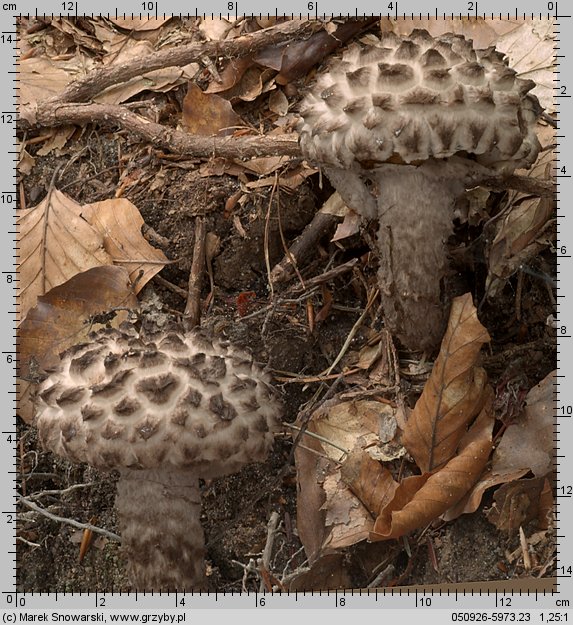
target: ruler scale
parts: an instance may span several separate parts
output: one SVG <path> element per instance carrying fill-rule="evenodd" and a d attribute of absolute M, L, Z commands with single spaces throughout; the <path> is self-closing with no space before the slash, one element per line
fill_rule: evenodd
<path fill-rule="evenodd" d="M 2 65 L 5 87 L 0 94 L 0 127 L 4 156 L 0 189 L 2 253 L 0 280 L 2 291 L 1 347 L 3 368 L 2 383 L 5 410 L 0 459 L 4 479 L 0 482 L 2 505 L 0 548 L 4 563 L 0 569 L 0 611 L 5 621 L 58 620 L 53 615 L 83 614 L 108 622 L 114 614 L 150 615 L 167 614 L 173 623 L 208 615 L 198 610 L 221 608 L 237 609 L 238 619 L 267 620 L 265 609 L 284 609 L 285 618 L 297 617 L 295 610 L 332 610 L 332 619 L 348 620 L 347 610 L 375 609 L 385 611 L 374 618 L 413 618 L 421 609 L 429 622 L 488 620 L 499 621 L 565 622 L 573 616 L 569 611 L 573 585 L 573 458 L 569 450 L 573 442 L 573 388 L 568 379 L 573 373 L 573 353 L 569 346 L 573 325 L 570 295 L 573 288 L 570 265 L 573 254 L 573 225 L 567 209 L 573 198 L 571 179 L 573 149 L 568 139 L 573 138 L 573 71 L 573 21 L 570 7 L 563 2 L 523 2 L 517 7 L 507 2 L 444 2 L 431 7 L 419 1 L 372 3 L 351 7 L 339 0 L 328 2 L 306 0 L 272 7 L 258 0 L 206 4 L 190 7 L 174 1 L 135 1 L 119 6 L 108 0 L 99 1 L 97 16 L 158 17 L 169 15 L 222 17 L 248 15 L 291 15 L 318 19 L 332 15 L 354 17 L 383 14 L 394 19 L 425 18 L 438 20 L 453 17 L 517 20 L 531 18 L 552 21 L 554 37 L 554 90 L 557 125 L 555 154 L 557 223 L 557 336 L 558 386 L 555 401 L 556 531 L 558 560 L 555 577 L 428 586 L 321 592 L 249 593 L 190 593 L 173 592 L 151 593 L 47 593 L 20 592 L 16 582 L 16 506 L 18 499 L 18 421 L 15 415 L 17 348 L 16 333 L 16 291 L 19 281 L 15 263 L 18 246 L 15 218 L 19 190 L 16 183 L 18 144 L 16 136 L 18 80 L 16 18 L 46 15 L 66 17 L 93 16 L 91 4 L 81 0 L 38 3 L 23 1 L 0 4 Z"/>

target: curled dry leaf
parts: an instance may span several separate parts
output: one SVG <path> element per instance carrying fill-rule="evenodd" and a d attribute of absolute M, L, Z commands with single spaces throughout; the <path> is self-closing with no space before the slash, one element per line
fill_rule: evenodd
<path fill-rule="evenodd" d="M 189 133 L 207 136 L 232 134 L 237 126 L 244 126 L 242 119 L 236 114 L 228 101 L 214 94 L 206 94 L 195 84 L 189 83 L 188 92 L 184 99 L 182 125 Z"/>
<path fill-rule="evenodd" d="M 492 447 L 492 433 L 494 422 L 492 411 L 493 392 L 488 387 L 481 411 L 474 423 L 462 438 L 457 455 L 439 470 L 431 474 L 426 473 L 404 479 L 397 488 L 393 498 L 381 511 L 375 522 L 373 530 L 370 535 L 370 541 L 397 538 L 425 525 L 438 517 L 460 500 L 472 487 L 479 478 L 488 461 Z"/>
<path fill-rule="evenodd" d="M 351 450 L 358 458 L 362 452 L 369 458 L 381 456 L 389 460 L 403 453 L 402 447 L 392 457 L 385 455 L 389 447 L 381 444 L 379 432 L 385 429 L 385 421 L 394 419 L 392 407 L 380 402 L 364 400 L 342 402 L 336 399 L 327 402 L 314 413 L 308 424 L 307 432 L 301 438 L 295 450 L 298 486 L 297 493 L 297 529 L 310 561 L 330 550 L 345 547 L 365 539 L 372 529 L 373 519 L 366 506 L 348 489 L 348 481 L 358 482 L 358 478 L 353 478 L 351 473 L 357 469 L 346 468 L 346 477 L 340 472 L 340 463 Z M 382 466 L 376 461 L 372 460 L 378 466 Z"/>
<path fill-rule="evenodd" d="M 76 275 L 64 283 L 52 289 L 44 295 L 39 296 L 37 305 L 32 308 L 21 324 L 18 332 L 19 344 L 19 376 L 33 380 L 41 378 L 43 373 L 57 365 L 59 361 L 59 354 L 69 347 L 86 339 L 89 332 L 98 328 L 96 321 L 88 325 L 87 320 L 96 315 L 118 308 L 132 309 L 137 307 L 137 300 L 133 292 L 127 271 L 121 267 L 103 266 L 93 268 Z M 31 422 L 34 414 L 30 398 L 34 385 L 23 379 L 19 384 L 18 413 L 26 422 Z M 125 311 L 119 311 L 113 319 L 105 319 L 113 324 L 119 324 L 126 316 Z"/>
<path fill-rule="evenodd" d="M 82 215 L 96 230 L 103 238 L 105 249 L 115 263 L 123 266 L 128 270 L 131 282 L 134 286 L 135 293 L 139 292 L 151 278 L 159 272 L 169 261 L 162 251 L 150 245 L 141 233 L 144 221 L 139 211 L 135 205 L 125 198 L 118 198 L 86 205 L 81 208 Z"/>
<path fill-rule="evenodd" d="M 545 477 L 521 480 L 507 484 L 498 489 L 494 496 L 494 504 L 487 514 L 488 520 L 501 530 L 511 532 L 531 521 L 537 519 L 539 527 L 547 527 L 547 522 L 553 507 L 553 498 L 549 482 Z"/>
<path fill-rule="evenodd" d="M 482 500 L 483 495 L 487 489 L 491 488 L 500 484 L 512 482 L 524 476 L 528 471 L 523 469 L 517 470 L 495 471 L 490 469 L 483 474 L 479 480 L 464 498 L 445 512 L 441 517 L 443 521 L 450 521 L 462 515 L 475 512 L 478 508 Z"/>
<path fill-rule="evenodd" d="M 481 409 L 485 396 L 487 375 L 477 363 L 481 346 L 490 340 L 489 334 L 477 318 L 477 312 L 469 293 L 453 299 L 447 330 L 431 374 L 419 399 L 406 425 L 402 441 L 423 473 L 433 472 L 446 464 L 453 456 L 469 425 Z"/>
<path fill-rule="evenodd" d="M 23 285 L 19 292 L 19 320 L 23 319 L 31 307 L 35 305 L 38 297 L 77 274 L 90 268 L 111 263 L 112 259 L 104 249 L 102 236 L 80 217 L 81 206 L 56 189 L 52 189 L 38 206 L 18 212 L 17 225 L 20 240 L 19 259 L 20 284 Z"/>
<path fill-rule="evenodd" d="M 549 374 L 536 386 L 529 391 L 526 400 L 526 406 L 521 416 L 517 418 L 516 422 L 507 427 L 493 456 L 492 469 L 498 472 L 522 469 L 531 470 L 536 477 L 543 477 L 551 471 L 553 466 L 554 442 L 553 438 L 554 430 L 554 404 L 556 377 L 557 373 L 554 371 Z"/>

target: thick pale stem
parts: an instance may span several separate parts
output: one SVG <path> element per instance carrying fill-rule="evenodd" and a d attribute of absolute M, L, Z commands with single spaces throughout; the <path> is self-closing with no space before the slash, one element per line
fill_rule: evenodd
<path fill-rule="evenodd" d="M 137 590 L 182 590 L 205 589 L 204 556 L 204 536 L 200 521 L 201 506 L 198 479 L 192 472 L 172 470 L 125 470 L 120 471 L 120 479 L 118 483 L 116 505 L 118 510 L 123 547 L 127 557 L 130 580 Z"/>
<path fill-rule="evenodd" d="M 419 167 L 399 165 L 384 165 L 368 174 L 377 186 L 378 203 L 380 264 L 378 276 L 386 325 L 409 349 L 418 350 L 435 348 L 442 338 L 450 302 L 443 299 L 442 282 L 448 267 L 446 241 L 452 230 L 453 209 L 456 196 L 464 191 L 462 181 L 446 175 L 444 163 L 441 171 L 434 163 L 426 167 Z"/>

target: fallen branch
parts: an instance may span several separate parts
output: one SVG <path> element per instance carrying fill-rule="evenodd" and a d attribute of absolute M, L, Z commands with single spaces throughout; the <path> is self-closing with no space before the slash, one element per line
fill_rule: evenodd
<path fill-rule="evenodd" d="M 95 69 L 82 78 L 70 83 L 63 92 L 46 101 L 46 103 L 56 103 L 85 102 L 109 87 L 146 73 L 167 67 L 181 67 L 193 62 L 199 62 L 204 57 L 243 57 L 259 51 L 266 47 L 297 39 L 303 39 L 324 28 L 322 22 L 315 20 L 293 20 L 252 33 L 246 34 L 235 39 L 223 41 L 213 41 L 194 43 L 158 51 L 143 57 L 139 57 L 117 66 Z"/>
<path fill-rule="evenodd" d="M 152 122 L 120 105 L 88 104 L 67 104 L 51 103 L 42 105 L 37 109 L 33 125 L 47 127 L 72 124 L 82 125 L 90 123 L 99 123 L 106 126 L 118 126 L 136 135 L 154 146 L 182 156 L 201 158 L 221 157 L 228 158 L 247 158 L 277 155 L 301 156 L 297 135 L 285 135 L 284 138 L 259 136 L 234 138 L 230 137 L 213 137 L 194 135 Z M 28 130 L 31 126 L 30 121 L 22 116 L 20 120 L 21 130 Z"/>

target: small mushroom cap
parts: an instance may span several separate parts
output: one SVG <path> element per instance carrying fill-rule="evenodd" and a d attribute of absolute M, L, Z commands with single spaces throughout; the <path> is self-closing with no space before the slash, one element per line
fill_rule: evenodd
<path fill-rule="evenodd" d="M 222 342 L 210 340 L 199 331 L 186 333 L 177 328 L 147 336 L 126 323 L 120 330 L 105 330 L 92 335 L 93 342 L 73 347 L 63 355 L 60 368 L 43 382 L 38 392 L 36 422 L 43 447 L 74 462 L 86 462 L 100 469 L 127 468 L 148 469 L 166 466 L 191 469 L 201 477 L 210 478 L 234 472 L 245 464 L 263 460 L 271 448 L 281 412 L 267 373 L 255 364 L 251 356 Z"/>
<path fill-rule="evenodd" d="M 473 50 L 471 41 L 459 35 L 447 34 L 435 38 L 422 30 L 415 30 L 408 38 L 385 33 L 374 45 L 355 44 L 320 78 L 301 104 L 299 130 L 301 147 L 308 160 L 346 169 L 372 168 L 381 162 L 414 163 L 431 158 L 447 158 L 455 154 L 472 153 L 483 164 L 506 172 L 535 162 L 540 147 L 535 131 L 535 124 L 541 108 L 536 98 L 528 93 L 535 85 L 532 81 L 518 78 L 503 56 L 492 48 L 480 51 Z"/>

